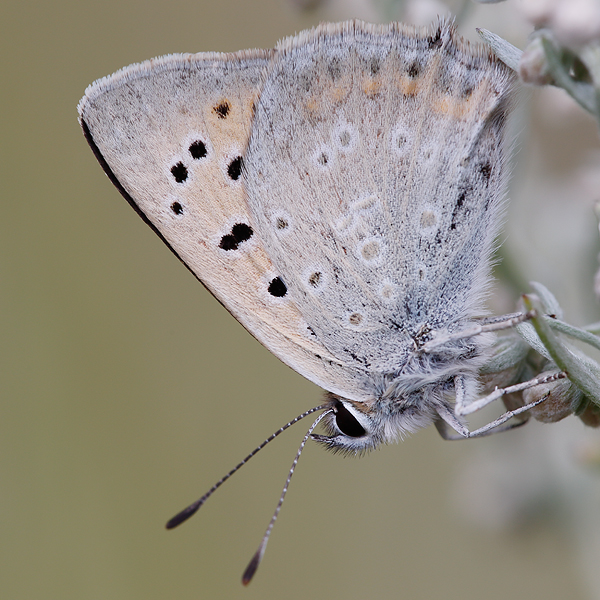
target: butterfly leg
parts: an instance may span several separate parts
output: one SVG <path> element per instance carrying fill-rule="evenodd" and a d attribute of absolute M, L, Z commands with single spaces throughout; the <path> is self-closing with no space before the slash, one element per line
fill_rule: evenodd
<path fill-rule="evenodd" d="M 550 396 L 547 394 L 542 397 L 532 402 L 517 409 L 508 411 L 490 423 L 469 433 L 469 438 L 477 437 L 481 437 L 495 433 L 497 433 L 518 427 L 526 423 L 528 420 L 522 420 L 502 426 L 503 425 L 512 418 L 529 410 L 545 401 Z"/>
<path fill-rule="evenodd" d="M 466 439 L 468 436 L 468 430 L 461 425 L 461 428 L 464 428 L 464 433 L 457 433 L 454 425 L 450 425 L 443 417 L 435 420 L 434 424 L 437 430 L 441 437 L 445 440 L 452 441 Z"/>
<path fill-rule="evenodd" d="M 473 432 L 467 431 L 467 435 L 463 435 L 455 432 L 453 428 L 445 421 L 441 419 L 436 420 L 434 423 L 436 429 L 442 438 L 447 441 L 463 440 L 475 437 L 482 437 L 511 430 L 520 427 L 525 424 L 528 420 L 517 421 L 498 427 L 487 430 L 480 434 L 478 429 Z"/>
<path fill-rule="evenodd" d="M 463 398 L 459 398 L 459 394 L 458 390 L 460 386 L 457 389 L 457 400 L 455 406 L 455 411 L 457 415 L 463 416 L 477 411 L 506 395 L 511 393 L 520 392 L 526 389 L 567 377 L 564 372 L 556 372 L 540 377 L 534 378 L 525 382 L 502 388 L 496 388 L 493 392 L 466 405 L 465 406 Z"/>
<path fill-rule="evenodd" d="M 443 406 L 438 407 L 437 410 L 440 419 L 435 421 L 435 425 L 442 438 L 446 440 L 453 440 L 480 437 L 513 429 L 526 423 L 528 421 L 524 420 L 511 423 L 507 423 L 510 419 L 521 414 L 542 403 L 548 398 L 549 394 L 545 394 L 542 398 L 513 410 L 509 410 L 496 419 L 492 421 L 484 426 L 473 431 L 469 431 L 467 427 L 462 423 L 458 419 L 454 413 L 450 408 Z"/>

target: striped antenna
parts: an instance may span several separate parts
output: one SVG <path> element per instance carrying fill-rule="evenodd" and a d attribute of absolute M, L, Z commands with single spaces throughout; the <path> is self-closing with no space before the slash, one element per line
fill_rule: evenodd
<path fill-rule="evenodd" d="M 166 529 L 173 529 L 194 515 L 198 510 L 217 489 L 264 447 L 287 429 L 299 421 L 319 410 L 323 410 L 329 406 L 325 404 L 313 408 L 301 414 L 286 424 L 270 436 L 247 456 L 237 465 L 209 489 L 203 496 L 180 512 L 168 521 L 166 525 Z M 329 413 L 323 413 L 313 424 L 299 449 L 302 449 L 309 435 L 324 415 Z M 292 468 L 292 473 L 299 456 L 299 452 Z M 279 505 L 275 514 L 279 513 Z M 286 487 L 289 482 L 290 473 Z"/>
<path fill-rule="evenodd" d="M 332 413 L 334 409 L 330 409 L 318 416 L 309 429 L 303 439 L 299 447 L 289 472 L 278 503 L 260 544 L 256 552 L 247 567 L 242 577 L 242 584 L 247 585 L 251 581 L 262 559 L 272 530 L 281 508 L 296 466 L 306 443 L 314 430 L 321 420 L 328 414 Z M 314 410 L 325 408 L 327 406 L 322 406 Z"/>

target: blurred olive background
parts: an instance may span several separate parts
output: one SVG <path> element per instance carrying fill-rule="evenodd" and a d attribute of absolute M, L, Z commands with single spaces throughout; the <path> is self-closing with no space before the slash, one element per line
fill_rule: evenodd
<path fill-rule="evenodd" d="M 272 46 L 278 39 L 327 19 L 400 17 L 401 7 L 336 1 L 304 13 L 292 0 L 53 1 L 5 0 L 2 10 L 2 161 L 1 276 L 0 557 L 0 597 L 4 599 L 86 599 L 307 598 L 510 598 L 581 599 L 600 594 L 595 564 L 600 555 L 598 473 L 581 456 L 599 440 L 574 419 L 552 426 L 531 425 L 498 437 L 455 444 L 442 441 L 432 428 L 357 460 L 334 456 L 308 443 L 260 569 L 247 590 L 239 579 L 262 536 L 307 423 L 293 428 L 267 448 L 220 490 L 193 519 L 175 531 L 164 531 L 165 520 L 195 499 L 275 429 L 319 401 L 323 392 L 287 368 L 265 350 L 214 300 L 129 207 L 103 173 L 80 133 L 75 108 L 88 83 L 125 65 L 170 52 L 223 51 Z M 600 184 L 597 131 L 594 122 L 559 92 L 526 93 L 517 122 L 526 133 L 521 138 L 503 251 L 518 286 L 497 288 L 505 303 L 498 310 L 512 310 L 522 283 L 533 277 L 548 286 L 565 306 L 568 319 L 577 324 L 599 319 L 591 284 L 598 252 L 597 227 L 591 208 Z M 474 26 L 488 27 L 522 45 L 529 29 L 511 4 L 479 7 L 466 16 L 460 29 L 474 40 Z"/>

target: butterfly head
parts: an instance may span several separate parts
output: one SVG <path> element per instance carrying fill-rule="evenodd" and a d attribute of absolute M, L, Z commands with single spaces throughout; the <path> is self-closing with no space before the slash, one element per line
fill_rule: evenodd
<path fill-rule="evenodd" d="M 331 411 L 325 417 L 323 422 L 327 435 L 312 434 L 311 438 L 333 451 L 345 453 L 352 455 L 359 455 L 376 448 L 381 444 L 396 441 L 405 434 L 419 428 L 429 425 L 435 417 L 434 413 L 430 414 L 420 406 L 407 402 L 404 410 L 389 410 L 391 404 L 374 401 L 371 405 L 346 399 L 333 394 L 328 394 L 328 402 L 327 409 Z"/>

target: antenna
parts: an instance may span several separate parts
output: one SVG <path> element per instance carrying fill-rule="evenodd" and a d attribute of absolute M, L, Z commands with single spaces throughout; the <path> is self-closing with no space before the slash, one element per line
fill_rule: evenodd
<path fill-rule="evenodd" d="M 317 411 L 327 409 L 330 405 L 324 404 L 313 408 L 301 414 L 283 426 L 271 435 L 222 478 L 218 481 L 199 499 L 181 511 L 168 521 L 166 525 L 166 529 L 173 529 L 194 515 L 198 510 L 217 489 L 264 447 L 292 425 Z M 277 506 L 257 552 L 246 569 L 242 579 L 244 585 L 248 584 L 257 570 L 263 555 L 272 529 L 279 513 L 294 471 L 305 444 L 320 421 L 328 414 L 332 412 L 331 408 L 320 415 L 313 423 L 304 437 L 301 443 L 293 462 Z"/>
<path fill-rule="evenodd" d="M 332 408 L 318 416 L 309 429 L 303 439 L 299 447 L 289 472 L 278 503 L 260 544 L 256 552 L 247 567 L 242 577 L 242 581 L 243 585 L 248 585 L 255 573 L 262 559 L 272 530 L 279 513 L 289 486 L 294 471 L 305 445 L 313 431 L 322 419 L 327 415 L 333 412 Z M 326 408 L 325 406 L 320 408 Z"/>

